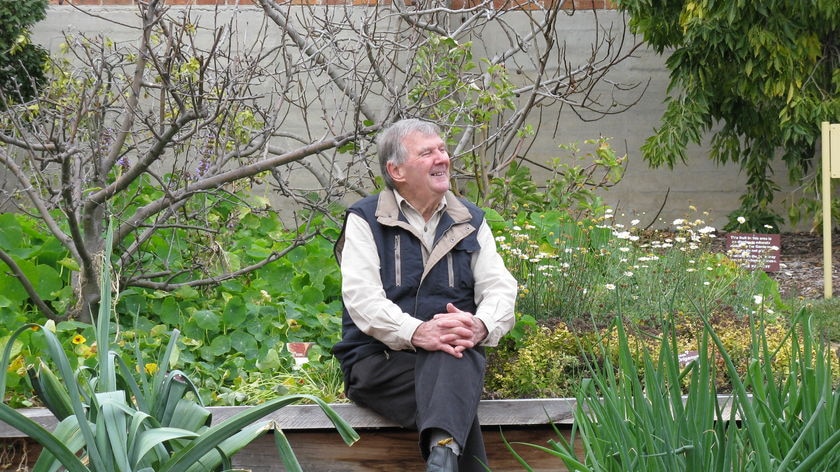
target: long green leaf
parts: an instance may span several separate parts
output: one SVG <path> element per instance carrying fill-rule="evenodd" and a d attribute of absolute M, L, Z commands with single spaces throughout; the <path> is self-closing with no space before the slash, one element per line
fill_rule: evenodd
<path fill-rule="evenodd" d="M 73 408 L 71 399 L 64 385 L 52 371 L 46 363 L 40 360 L 38 368 L 28 369 L 30 380 L 37 395 L 58 420 L 62 420 L 73 414 Z"/>
<path fill-rule="evenodd" d="M 280 457 L 287 472 L 303 472 L 302 468 L 286 436 L 281 429 L 277 429 L 274 433 L 274 441 Z"/>
<path fill-rule="evenodd" d="M 139 410 L 144 412 L 149 413 L 148 403 L 145 392 L 141 389 L 134 377 L 134 374 L 131 367 L 130 368 L 120 356 L 113 358 L 121 381 L 125 386 L 128 391 L 129 398 L 131 398 Z M 139 356 L 136 365 L 142 365 Z"/>
<path fill-rule="evenodd" d="M 198 431 L 204 428 L 209 428 L 212 418 L 210 410 L 188 399 L 181 399 L 176 406 L 172 420 L 168 426 L 194 431 Z"/>
<path fill-rule="evenodd" d="M 135 411 L 131 416 L 131 421 L 127 431 L 127 438 L 128 454 L 129 460 L 133 467 L 137 467 L 139 460 L 145 453 L 141 453 L 138 451 L 140 435 L 149 428 L 154 428 L 157 426 L 151 416 L 142 411 Z"/>
<path fill-rule="evenodd" d="M 764 435 L 764 429 L 758 419 L 753 402 L 748 401 L 744 401 L 739 404 L 745 425 L 746 432 L 756 449 L 756 458 L 758 462 L 758 470 L 771 471 L 771 467 L 767 439 Z M 740 379 L 737 370 L 722 341 L 716 333 L 706 317 L 703 317 L 702 320 L 706 329 L 724 361 L 728 372 L 730 376 L 733 388 L 737 396 L 743 399 L 749 398 L 744 384 Z"/>
<path fill-rule="evenodd" d="M 157 395 L 157 401 L 150 413 L 159 420 L 162 425 L 168 426 L 172 419 L 173 414 L 178 404 L 185 394 L 189 390 L 188 377 L 180 371 L 173 371 L 166 376 Z"/>
<path fill-rule="evenodd" d="M 110 219 L 106 233 L 101 263 L 102 271 L 100 278 L 100 292 L 99 309 L 94 321 L 97 342 L 100 347 L 98 354 L 98 365 L 99 383 L 97 391 L 116 391 L 116 376 L 110 350 L 104 347 L 109 345 L 110 333 L 110 321 L 112 306 L 111 269 L 111 257 L 113 242 L 114 222 Z"/>
<path fill-rule="evenodd" d="M 825 405 L 825 401 L 822 401 L 804 426 L 799 432 L 799 436 L 777 469 L 781 471 L 788 470 L 788 465 L 792 462 L 807 439 L 807 433 L 818 424 L 820 418 Z"/>
<path fill-rule="evenodd" d="M 259 437 L 264 435 L 273 429 L 275 425 L 272 421 L 262 421 L 250 425 L 222 442 L 206 454 L 189 469 L 188 472 L 201 472 L 209 470 L 216 470 L 230 463 L 233 456 L 242 449 Z M 295 470 L 286 468 L 287 471 Z"/>
<path fill-rule="evenodd" d="M 153 405 L 158 405 L 159 401 L 158 396 L 162 393 L 165 380 L 171 376 L 170 370 L 173 366 L 170 365 L 170 361 L 175 348 L 177 340 L 181 332 L 177 329 L 173 329 L 168 343 L 163 355 L 158 361 L 159 368 L 155 373 L 148 392 L 147 391 L 145 401 L 149 403 L 144 411 L 152 411 L 147 408 L 157 408 Z M 197 396 L 200 403 L 200 396 Z"/>
<path fill-rule="evenodd" d="M 82 404 L 80 388 L 62 345 L 54 333 L 47 329 L 43 329 L 44 337 L 47 343 L 48 354 L 57 367 L 61 377 L 65 380 L 65 384 L 72 402 L 74 415 L 78 421 L 80 430 L 85 440 L 89 460 L 92 470 L 108 470 L 96 443 L 96 436 L 88 420 L 86 407 Z"/>
<path fill-rule="evenodd" d="M 521 455 L 514 449 L 512 445 L 504 435 L 500 432 L 503 443 L 508 451 L 526 472 L 533 472 L 533 469 Z M 543 446 L 532 444 L 526 444 L 527 446 L 532 447 L 539 450 L 544 450 Z M 565 456 L 561 455 L 561 459 L 565 459 Z"/>
<path fill-rule="evenodd" d="M 84 439 L 82 436 L 75 416 L 71 416 L 59 423 L 51 434 L 70 451 L 82 451 L 84 448 Z M 36 462 L 33 467 L 32 472 L 54 472 L 58 470 L 61 464 L 49 450 L 43 449 Z"/>
<path fill-rule="evenodd" d="M 160 444 L 174 439 L 189 438 L 194 438 L 198 436 L 198 433 L 180 428 L 162 427 L 150 429 L 140 432 L 133 444 L 132 457 L 131 455 L 132 465 L 135 467 L 142 463 L 146 454 Z"/>
<path fill-rule="evenodd" d="M 79 458 L 51 433 L 35 422 L 4 403 L 0 403 L 0 419 L 19 430 L 51 452 L 66 468 L 68 472 L 90 472 L 90 470 L 83 464 Z"/>
<path fill-rule="evenodd" d="M 300 400 L 307 399 L 318 404 L 333 423 L 346 444 L 350 445 L 359 439 L 358 435 L 326 402 L 312 395 L 291 395 L 278 398 L 257 406 L 251 407 L 219 424 L 212 427 L 203 433 L 186 447 L 175 454 L 170 462 L 164 465 L 159 472 L 185 472 L 192 463 L 203 457 L 206 453 L 215 448 L 223 441 L 237 432 L 270 413 Z"/>
<path fill-rule="evenodd" d="M 830 454 L 834 454 L 835 463 L 838 445 L 840 444 L 840 430 L 837 430 L 823 443 L 814 451 L 805 458 L 793 472 L 806 472 L 812 470 L 821 461 Z"/>
<path fill-rule="evenodd" d="M 128 430 L 128 408 L 125 402 L 124 392 L 120 391 L 97 393 L 104 430 L 97 431 L 97 436 L 107 435 L 107 439 L 112 456 L 111 460 L 120 471 L 131 472 L 132 468 L 129 457 L 128 448 L 126 442 Z"/>

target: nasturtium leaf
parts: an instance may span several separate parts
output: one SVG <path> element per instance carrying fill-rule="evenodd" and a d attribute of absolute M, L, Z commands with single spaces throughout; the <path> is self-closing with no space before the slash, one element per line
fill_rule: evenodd
<path fill-rule="evenodd" d="M 198 327 L 210 331 L 214 331 L 219 329 L 221 320 L 220 316 L 211 310 L 198 310 L 192 315 L 192 319 L 194 319 Z"/>

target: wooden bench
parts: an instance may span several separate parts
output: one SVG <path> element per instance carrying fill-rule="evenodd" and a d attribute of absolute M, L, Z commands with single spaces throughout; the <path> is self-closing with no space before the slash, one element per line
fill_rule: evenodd
<path fill-rule="evenodd" d="M 361 439 L 351 447 L 346 446 L 320 408 L 314 405 L 290 405 L 264 418 L 273 420 L 288 438 L 304 470 L 316 472 L 334 472 L 423 471 L 423 466 L 417 444 L 417 433 L 403 428 L 366 409 L 350 404 L 343 403 L 330 405 L 360 434 Z M 504 444 L 506 439 L 535 471 L 566 471 L 560 459 L 521 443 L 547 445 L 547 441 L 557 437 L 552 425 L 556 425 L 567 434 L 572 422 L 575 405 L 575 399 L 529 399 L 525 400 L 484 400 L 478 408 L 490 464 L 493 471 L 513 471 L 524 470 Z M 264 435 L 236 455 L 234 462 L 236 467 L 254 472 L 268 472 L 283 471 L 272 438 Z M 57 421 L 48 410 L 39 408 L 18 410 L 52 431 Z M 247 407 L 211 407 L 214 424 L 240 412 Z M 24 438 L 21 432 L 0 421 L 0 444 Z"/>

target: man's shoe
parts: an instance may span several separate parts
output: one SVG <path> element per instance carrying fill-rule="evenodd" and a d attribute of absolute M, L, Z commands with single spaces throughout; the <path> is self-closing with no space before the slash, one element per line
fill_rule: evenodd
<path fill-rule="evenodd" d="M 458 458 L 453 450 L 445 446 L 434 446 L 427 461 L 427 465 L 426 472 L 458 472 Z"/>

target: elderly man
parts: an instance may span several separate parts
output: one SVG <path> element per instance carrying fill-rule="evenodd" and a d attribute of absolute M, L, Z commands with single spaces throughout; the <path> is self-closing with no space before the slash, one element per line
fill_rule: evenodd
<path fill-rule="evenodd" d="M 381 171 L 387 188 L 350 206 L 341 236 L 336 245 L 336 255 L 341 267 L 344 308 L 342 340 L 332 349 L 342 366 L 347 396 L 357 404 L 371 409 L 407 428 L 416 428 L 427 471 L 483 471 L 487 459 L 476 410 L 483 390 L 485 362 L 484 346 L 494 346 L 513 325 L 517 285 L 496 250 L 495 241 L 479 207 L 456 197 L 450 190 L 450 157 L 437 125 L 416 119 L 400 120 L 381 132 L 377 142 Z"/>

